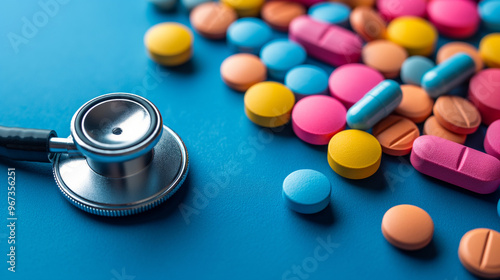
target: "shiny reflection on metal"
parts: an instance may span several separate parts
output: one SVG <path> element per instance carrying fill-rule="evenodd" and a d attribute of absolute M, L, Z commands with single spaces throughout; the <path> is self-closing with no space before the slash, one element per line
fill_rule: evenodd
<path fill-rule="evenodd" d="M 185 145 L 176 133 L 164 126 L 162 135 L 154 149 L 152 159 L 149 165 L 141 171 L 129 176 L 118 178 L 112 178 L 101 175 L 92 170 L 83 156 L 72 156 L 65 154 L 57 154 L 53 166 L 55 180 L 65 197 L 72 203 L 83 210 L 94 214 L 106 216 L 123 216 L 141 212 L 156 206 L 171 196 L 181 186 L 188 172 L 188 155 Z"/>
<path fill-rule="evenodd" d="M 67 138 L 52 137 L 49 141 L 49 146 L 50 152 L 55 153 L 65 153 L 76 154 L 80 154 L 80 153 L 74 143 L 71 136 Z"/>

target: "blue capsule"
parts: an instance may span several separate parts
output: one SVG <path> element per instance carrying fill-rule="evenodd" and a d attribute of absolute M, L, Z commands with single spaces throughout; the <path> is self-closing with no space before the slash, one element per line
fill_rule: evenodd
<path fill-rule="evenodd" d="M 424 74 L 421 83 L 422 87 L 432 98 L 436 98 L 460 85 L 460 84 L 468 79 L 474 73 L 476 68 L 474 60 L 468 55 L 464 53 L 457 53 Z"/>
<path fill-rule="evenodd" d="M 374 87 L 349 109 L 346 117 L 347 123 L 351 128 L 363 130 L 368 130 L 381 120 L 390 114 L 400 103 L 402 99 L 402 91 L 398 83 L 392 80 L 384 80 Z"/>

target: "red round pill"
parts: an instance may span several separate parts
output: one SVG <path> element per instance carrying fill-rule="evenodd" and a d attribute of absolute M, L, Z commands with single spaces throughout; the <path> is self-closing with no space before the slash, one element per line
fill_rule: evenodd
<path fill-rule="evenodd" d="M 494 68 L 490 68 L 481 71 L 474 75 L 470 81 L 469 86 L 469 93 L 468 97 L 479 111 L 481 115 L 483 124 L 489 125 L 496 120 L 500 119 L 500 69 Z"/>

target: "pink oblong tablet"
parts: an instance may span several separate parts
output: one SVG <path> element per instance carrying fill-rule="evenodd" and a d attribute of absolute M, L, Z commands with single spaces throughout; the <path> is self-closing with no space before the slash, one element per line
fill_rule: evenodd
<path fill-rule="evenodd" d="M 498 159 L 500 159 L 500 120 L 497 120 L 494 122 L 488 127 L 484 141 L 484 147 L 486 152 L 491 155 L 497 158 Z"/>
<path fill-rule="evenodd" d="M 289 38 L 294 41 L 302 45 L 306 50 L 309 55 L 324 62 L 334 66 L 338 66 L 350 63 L 355 63 L 360 60 L 362 45 L 362 40 L 354 33 L 348 30 L 338 26 L 314 20 L 306 15 L 295 18 L 290 24 L 289 29 Z"/>
<path fill-rule="evenodd" d="M 472 36 L 478 30 L 480 19 L 477 9 L 477 5 L 475 1 L 465 0 L 432 0 L 427 6 L 427 12 L 429 19 L 441 34 L 452 38 L 463 39 Z"/>
<path fill-rule="evenodd" d="M 426 13 L 427 1 L 425 0 L 377 0 L 377 8 L 382 17 L 388 21 L 390 21 L 397 17 L 406 16 L 412 16 L 425 17 Z"/>
<path fill-rule="evenodd" d="M 471 79 L 469 85 L 469 93 L 468 97 L 480 112 L 483 124 L 489 125 L 496 120 L 500 119 L 500 69 L 496 68 L 490 68 L 477 72 Z"/>
<path fill-rule="evenodd" d="M 316 145 L 326 145 L 334 135 L 345 128 L 346 120 L 346 109 L 341 103 L 332 97 L 320 95 L 316 95 L 302 98 L 294 107 L 292 114 L 292 127 L 296 135 L 302 140 L 308 143 Z"/>
<path fill-rule="evenodd" d="M 334 70 L 330 76 L 329 81 L 329 89 L 331 95 L 343 103 L 346 108 L 348 109 L 358 101 L 369 91 L 378 84 L 384 80 L 384 78 L 382 74 L 376 70 L 363 64 L 353 64 L 355 63 L 341 66 Z"/>
<path fill-rule="evenodd" d="M 436 136 L 428 135 L 424 135 L 419 137 L 414 141 L 410 159 L 413 167 L 422 173 L 480 194 L 487 194 L 496 191 L 500 184 L 500 160 L 490 155 L 451 141 Z"/>

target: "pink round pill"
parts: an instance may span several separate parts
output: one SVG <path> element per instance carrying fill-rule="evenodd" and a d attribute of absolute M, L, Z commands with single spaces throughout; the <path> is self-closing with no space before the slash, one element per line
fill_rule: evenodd
<path fill-rule="evenodd" d="M 294 106 L 292 113 L 292 127 L 296 135 L 302 140 L 308 143 L 316 145 L 326 145 L 335 134 L 341 131 L 345 128 L 346 120 L 346 109 L 341 103 L 332 97 L 320 95 L 315 95 L 303 98 Z"/>
<path fill-rule="evenodd" d="M 333 71 L 329 79 L 329 86 L 330 94 L 344 104 L 344 106 L 348 109 L 358 101 L 369 91 L 383 80 L 385 79 L 382 74 L 376 70 L 363 64 L 348 64 L 340 67 Z"/>
<path fill-rule="evenodd" d="M 427 1 L 425 0 L 377 0 L 377 6 L 378 10 L 382 17 L 388 21 L 390 21 L 395 18 L 403 16 L 410 16 L 425 17 L 426 13 Z"/>
<path fill-rule="evenodd" d="M 494 122 L 488 127 L 484 141 L 484 147 L 486 152 L 491 155 L 499 159 L 500 159 L 500 120 L 498 120 Z"/>
<path fill-rule="evenodd" d="M 427 12 L 429 19 L 441 34 L 452 38 L 463 39 L 472 36 L 478 30 L 480 19 L 477 9 L 477 5 L 474 1 L 468 0 L 432 0 L 427 6 Z"/>
<path fill-rule="evenodd" d="M 496 68 L 491 68 L 477 72 L 471 79 L 469 85 L 469 93 L 468 97 L 480 112 L 483 124 L 489 125 L 496 120 L 500 119 L 500 69 Z"/>

